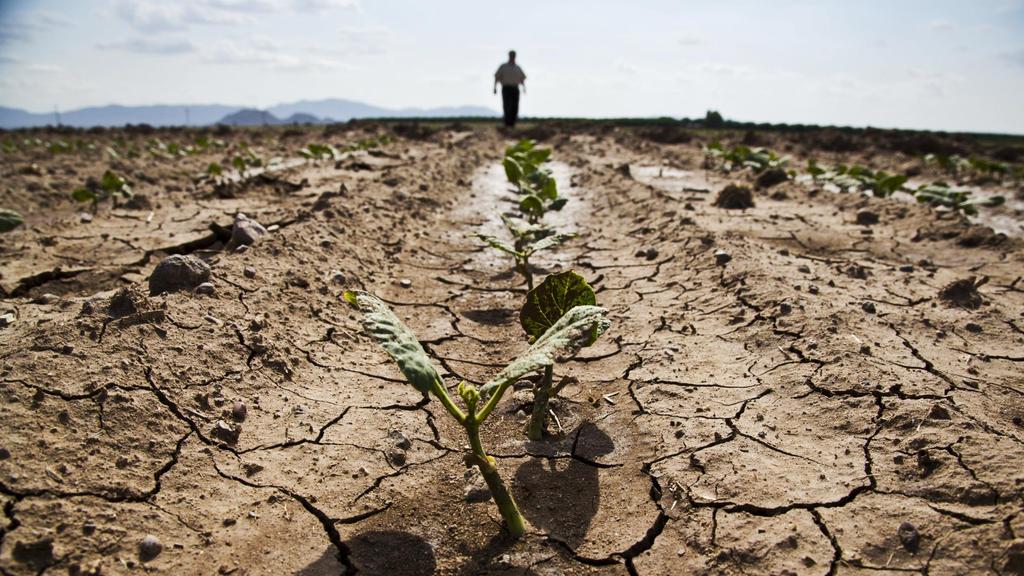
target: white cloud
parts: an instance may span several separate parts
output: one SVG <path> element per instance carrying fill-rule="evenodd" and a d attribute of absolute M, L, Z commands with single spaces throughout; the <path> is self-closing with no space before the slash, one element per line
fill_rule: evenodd
<path fill-rule="evenodd" d="M 278 43 L 264 39 L 257 39 L 243 44 L 232 40 L 223 40 L 202 51 L 203 58 L 207 63 L 231 65 L 252 65 L 273 70 L 297 72 L 335 71 L 352 68 L 338 60 L 319 56 L 313 56 L 308 53 L 297 55 Z"/>
<path fill-rule="evenodd" d="M 949 21 L 944 19 L 935 19 L 928 22 L 928 26 L 930 29 L 942 32 L 949 32 L 954 30 L 955 25 Z"/>
<path fill-rule="evenodd" d="M 15 42 L 28 41 L 36 34 L 70 26 L 71 22 L 61 15 L 46 11 L 31 11 L 27 12 L 20 12 L 5 13 L 0 21 L 0 45 Z"/>
<path fill-rule="evenodd" d="M 691 35 L 687 35 L 679 38 L 678 42 L 680 46 L 687 47 L 691 47 L 700 46 L 706 44 L 706 40 L 702 37 Z"/>
<path fill-rule="evenodd" d="M 137 38 L 128 40 L 100 43 L 95 46 L 102 50 L 120 51 L 137 54 L 170 55 L 177 55 L 191 53 L 196 51 L 195 45 L 188 40 L 176 39 L 142 38 Z"/>
<path fill-rule="evenodd" d="M 176 2 L 167 2 L 156 0 L 117 0 L 116 11 L 120 17 L 138 30 L 146 32 L 158 32 L 183 30 L 195 25 L 232 25 L 252 23 L 255 15 L 294 12 L 320 12 L 333 9 L 359 9 L 358 0 L 180 0 Z"/>

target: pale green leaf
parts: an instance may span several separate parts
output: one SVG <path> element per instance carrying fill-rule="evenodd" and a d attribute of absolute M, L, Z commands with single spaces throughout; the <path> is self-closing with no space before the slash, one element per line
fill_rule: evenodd
<path fill-rule="evenodd" d="M 568 311 L 550 328 L 522 355 L 507 366 L 480 389 L 481 397 L 487 398 L 501 387 L 515 382 L 524 376 L 547 366 L 553 365 L 558 358 L 567 358 L 573 356 L 582 348 L 589 345 L 610 326 L 610 322 L 606 317 L 608 310 L 597 306 L 577 306 Z"/>
<path fill-rule="evenodd" d="M 343 298 L 362 313 L 362 323 L 364 328 L 385 350 L 396 362 L 410 384 L 423 394 L 427 394 L 436 382 L 441 382 L 441 378 L 413 332 L 400 321 L 382 300 L 369 293 L 361 291 L 346 291 Z"/>

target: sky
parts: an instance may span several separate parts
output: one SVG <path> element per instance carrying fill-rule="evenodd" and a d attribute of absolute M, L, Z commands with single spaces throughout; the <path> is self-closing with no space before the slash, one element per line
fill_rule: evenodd
<path fill-rule="evenodd" d="M 516 49 L 528 79 L 520 107 L 523 115 L 607 117 L 702 117 L 707 109 L 718 109 L 727 118 L 745 121 L 866 126 L 1024 134 L 1024 0 L 771 0 L 633 0 L 629 1 L 571 0 L 155 0 L 0 0 L 0 104 L 42 113 L 105 104 L 224 104 L 261 107 L 303 99 L 346 98 L 385 107 L 481 105 L 500 110 L 500 97 L 492 94 L 493 73 L 509 49 Z"/>

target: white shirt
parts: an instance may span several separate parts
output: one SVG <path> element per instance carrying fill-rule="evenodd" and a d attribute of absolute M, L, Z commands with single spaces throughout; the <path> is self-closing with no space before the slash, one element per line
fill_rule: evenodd
<path fill-rule="evenodd" d="M 514 63 L 506 62 L 500 66 L 495 74 L 495 80 L 499 82 L 504 86 L 517 86 L 525 81 L 526 76 L 520 67 Z"/>

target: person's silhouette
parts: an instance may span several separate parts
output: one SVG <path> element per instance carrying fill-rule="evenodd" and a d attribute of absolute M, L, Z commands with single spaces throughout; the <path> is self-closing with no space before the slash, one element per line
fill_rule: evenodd
<path fill-rule="evenodd" d="M 504 124 L 509 127 L 513 127 L 517 121 L 519 100 L 519 86 L 521 85 L 525 95 L 525 82 L 526 76 L 522 70 L 516 63 L 516 53 L 513 49 L 508 55 L 508 61 L 499 66 L 495 74 L 494 93 L 497 94 L 497 87 L 500 82 L 502 89 Z"/>

